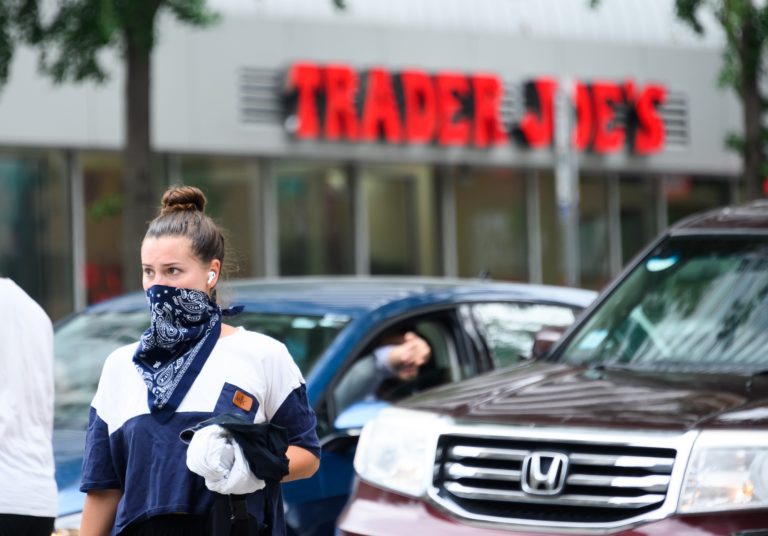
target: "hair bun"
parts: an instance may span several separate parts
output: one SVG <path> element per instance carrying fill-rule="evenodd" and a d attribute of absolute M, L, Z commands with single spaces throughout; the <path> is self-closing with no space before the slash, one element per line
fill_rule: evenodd
<path fill-rule="evenodd" d="M 204 212 L 207 200 L 201 189 L 191 186 L 170 187 L 164 194 L 162 198 L 160 215 L 171 214 L 169 213 L 184 211 L 195 211 Z"/>

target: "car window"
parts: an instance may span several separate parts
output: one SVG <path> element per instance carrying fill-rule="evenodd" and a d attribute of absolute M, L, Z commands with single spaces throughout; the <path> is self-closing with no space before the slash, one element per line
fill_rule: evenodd
<path fill-rule="evenodd" d="M 82 313 L 57 326 L 54 338 L 55 360 L 55 428 L 60 429 L 83 429 L 87 424 L 90 404 L 96 390 L 103 363 L 107 356 L 119 347 L 137 342 L 149 324 L 149 316 L 146 310 L 123 312 L 112 311 L 96 313 Z M 272 336 L 285 344 L 305 376 L 314 363 L 350 320 L 346 317 L 336 315 L 312 316 L 246 312 L 227 320 L 232 324 Z"/>
<path fill-rule="evenodd" d="M 534 339 L 537 332 L 545 327 L 564 328 L 571 325 L 575 319 L 574 310 L 569 307 L 556 305 L 528 303 L 482 303 L 472 305 L 472 311 L 480 327 L 479 328 L 496 367 L 513 364 L 531 357 Z"/>
<path fill-rule="evenodd" d="M 119 347 L 136 342 L 149 324 L 149 317 L 146 311 L 89 313 L 76 315 L 70 320 L 57 326 L 54 337 L 55 411 L 55 428 L 65 428 L 80 429 L 87 425 L 89 407 L 96 390 L 103 363 L 107 356 Z"/>
<path fill-rule="evenodd" d="M 328 347 L 340 332 L 349 323 L 350 317 L 330 314 L 319 316 L 245 312 L 233 318 L 231 323 L 238 326 L 270 336 L 285 344 L 303 374 L 307 375 L 316 361 Z"/>
<path fill-rule="evenodd" d="M 401 380 L 377 366 L 373 351 L 378 346 L 375 341 L 379 340 L 384 333 L 377 334 L 374 338 L 374 343 L 355 359 L 352 365 L 346 369 L 333 389 L 332 398 L 337 415 L 355 403 L 365 400 L 395 401 L 425 389 L 461 379 L 461 370 L 458 363 L 455 340 L 449 327 L 444 320 L 430 319 L 419 319 L 389 328 L 386 332 L 414 331 L 430 345 L 431 357 L 419 370 L 415 379 L 407 381 Z"/>
<path fill-rule="evenodd" d="M 628 367 L 639 369 L 709 372 L 735 372 L 752 373 L 768 370 L 768 238 L 756 236 L 745 237 L 729 236 L 725 237 L 677 237 L 667 240 L 646 257 L 598 309 L 565 348 L 560 358 L 571 363 Z"/>

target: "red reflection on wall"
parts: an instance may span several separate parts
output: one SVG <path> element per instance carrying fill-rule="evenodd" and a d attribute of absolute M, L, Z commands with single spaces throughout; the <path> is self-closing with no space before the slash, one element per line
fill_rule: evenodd
<path fill-rule="evenodd" d="M 101 265 L 94 263 L 87 263 L 85 267 L 85 279 L 87 298 L 89 304 L 96 303 L 118 295 L 122 293 L 122 280 L 120 267 L 116 265 Z"/>

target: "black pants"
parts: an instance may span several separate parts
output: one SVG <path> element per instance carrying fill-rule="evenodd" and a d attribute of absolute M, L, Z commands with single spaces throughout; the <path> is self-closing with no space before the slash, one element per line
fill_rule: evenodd
<path fill-rule="evenodd" d="M 53 530 L 54 524 L 54 518 L 48 518 L 22 515 L 6 514 L 0 514 L 0 536 L 50 536 Z"/>
<path fill-rule="evenodd" d="M 251 518 L 250 522 L 240 523 L 236 526 L 230 527 L 228 522 L 224 528 L 209 516 L 203 516 L 183 514 L 171 514 L 152 517 L 147 520 L 132 524 L 120 533 L 120 536 L 217 536 L 221 535 L 232 536 L 259 536 L 263 534 L 269 534 L 269 532 L 259 531 L 256 527 L 256 520 Z M 6 536 L 1 532 L 0 536 Z"/>

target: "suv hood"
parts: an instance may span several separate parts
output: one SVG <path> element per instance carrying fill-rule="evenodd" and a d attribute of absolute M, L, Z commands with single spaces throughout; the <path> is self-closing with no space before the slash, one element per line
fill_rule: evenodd
<path fill-rule="evenodd" d="M 458 420 L 484 421 L 503 424 L 602 427 L 687 430 L 697 427 L 738 427 L 757 424 L 768 425 L 768 400 L 764 399 L 768 383 L 764 377 L 751 378 L 738 375 L 665 373 L 622 370 L 597 370 L 560 364 L 533 362 L 524 365 L 503 369 L 466 381 L 432 390 L 403 401 L 401 406 L 448 415 Z"/>

